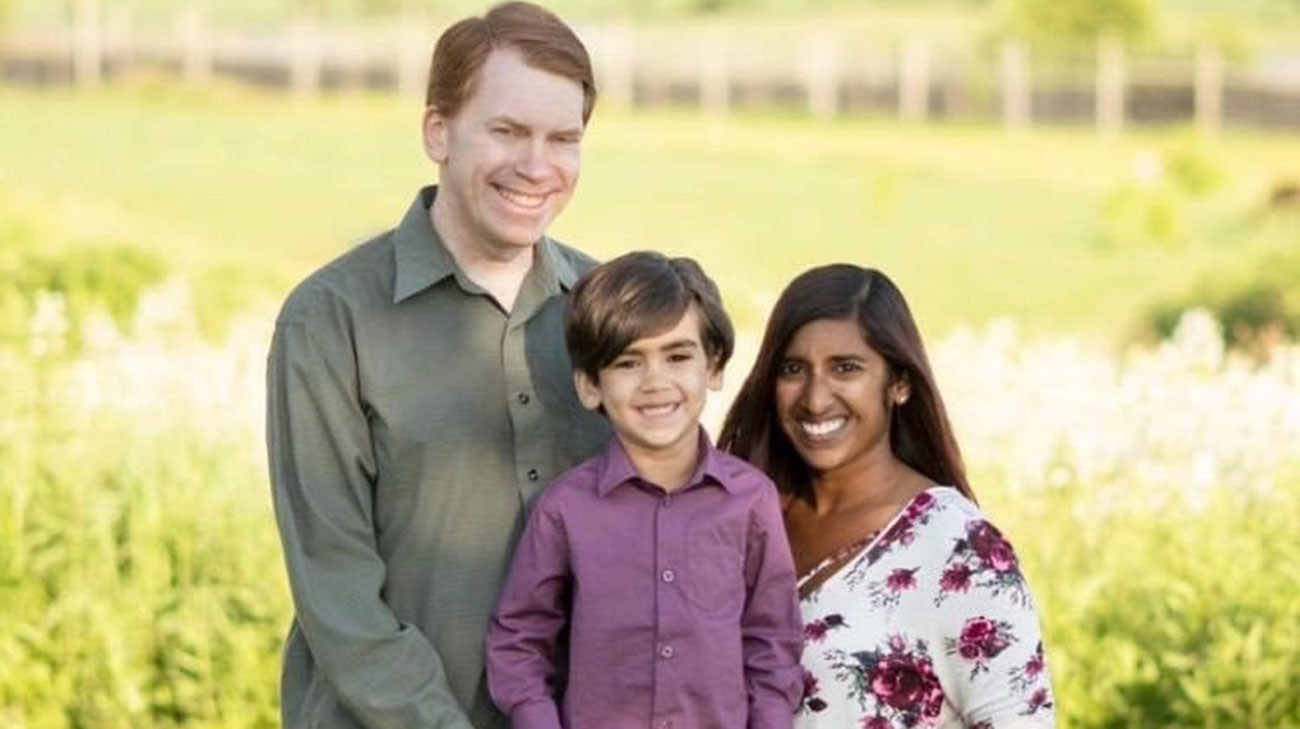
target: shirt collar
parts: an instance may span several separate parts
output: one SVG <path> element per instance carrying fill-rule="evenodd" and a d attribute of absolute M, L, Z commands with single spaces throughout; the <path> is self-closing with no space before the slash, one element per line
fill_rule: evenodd
<path fill-rule="evenodd" d="M 428 186 L 421 189 L 393 234 L 396 273 L 393 292 L 393 303 L 398 303 L 450 276 L 457 276 L 459 267 L 431 223 L 430 211 L 437 192 L 437 186 Z M 535 249 L 535 268 L 539 268 L 546 284 L 556 293 L 569 290 L 577 280 L 578 273 L 566 256 L 562 254 L 557 243 L 544 235 Z"/>
<path fill-rule="evenodd" d="M 598 471 L 597 492 L 600 497 L 604 497 L 617 487 L 640 477 L 620 441 L 616 436 L 611 441 L 602 458 Z M 711 481 L 717 484 L 729 492 L 734 493 L 734 486 L 725 467 L 720 453 L 713 445 L 704 428 L 700 426 L 698 435 L 701 456 L 692 475 L 683 490 L 689 489 Z"/>

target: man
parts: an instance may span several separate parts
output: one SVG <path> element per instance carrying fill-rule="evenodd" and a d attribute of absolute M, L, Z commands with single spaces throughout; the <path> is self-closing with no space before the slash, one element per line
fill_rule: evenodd
<path fill-rule="evenodd" d="M 581 138 L 596 96 L 588 54 L 569 28 L 547 11 L 527 3 L 507 3 L 448 28 L 435 46 L 423 128 L 425 151 L 439 169 L 439 186 L 422 189 L 398 227 L 354 249 L 311 276 L 290 295 L 277 321 L 268 367 L 268 445 L 276 510 L 296 612 L 283 659 L 282 714 L 286 727 L 488 729 L 508 725 L 489 700 L 483 672 L 483 637 L 526 506 L 552 477 L 598 451 L 608 439 L 607 426 L 577 403 L 561 328 L 565 294 L 591 260 L 545 236 L 545 229 L 570 198 L 579 175 Z"/>

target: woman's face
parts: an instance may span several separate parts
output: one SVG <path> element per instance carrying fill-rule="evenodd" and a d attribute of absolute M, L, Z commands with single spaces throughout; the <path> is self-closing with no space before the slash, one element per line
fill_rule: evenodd
<path fill-rule="evenodd" d="M 819 475 L 867 464 L 872 458 L 889 456 L 889 418 L 893 405 L 910 395 L 905 381 L 892 382 L 886 360 L 867 344 L 856 322 L 850 319 L 840 320 L 820 319 L 810 322 L 797 330 L 778 365 L 775 390 L 776 405 L 781 428 L 807 465 Z"/>

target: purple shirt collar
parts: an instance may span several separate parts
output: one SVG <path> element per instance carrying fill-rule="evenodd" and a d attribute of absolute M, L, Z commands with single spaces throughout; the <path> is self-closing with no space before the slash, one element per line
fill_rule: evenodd
<path fill-rule="evenodd" d="M 636 479 L 649 483 L 640 477 L 620 440 L 615 436 L 602 456 L 598 471 L 597 492 L 600 497 L 606 497 L 615 487 Z M 721 462 L 718 451 L 713 445 L 704 428 L 700 427 L 698 431 L 700 457 L 693 473 L 683 490 L 695 487 L 704 483 L 707 479 L 721 486 L 729 493 L 735 493 L 735 488 Z"/>

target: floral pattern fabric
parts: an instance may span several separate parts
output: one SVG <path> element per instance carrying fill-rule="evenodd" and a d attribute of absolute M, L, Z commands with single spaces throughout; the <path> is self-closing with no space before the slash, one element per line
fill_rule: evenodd
<path fill-rule="evenodd" d="M 1012 546 L 972 503 L 953 488 L 934 487 L 916 496 L 872 543 L 801 602 L 804 620 L 804 700 L 797 718 L 796 729 L 889 729 L 1054 727 L 1053 698 L 1037 614 Z"/>

